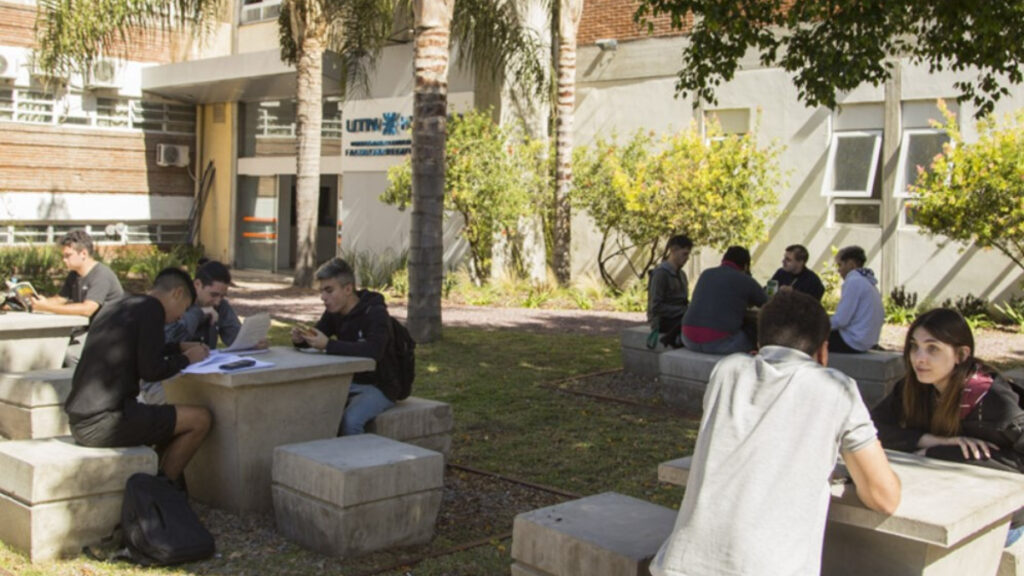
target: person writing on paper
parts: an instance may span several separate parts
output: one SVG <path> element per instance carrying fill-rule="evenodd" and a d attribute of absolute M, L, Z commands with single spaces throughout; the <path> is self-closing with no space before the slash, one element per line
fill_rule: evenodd
<path fill-rule="evenodd" d="M 157 446 L 160 452 L 160 472 L 183 488 L 182 472 L 205 438 L 211 426 L 211 414 L 206 407 L 183 405 L 146 405 L 137 402 L 140 380 L 158 381 L 170 378 L 190 364 L 202 361 L 209 354 L 204 345 L 165 344 L 163 326 L 177 320 L 196 299 L 195 289 L 189 274 L 177 268 L 168 268 L 160 271 L 149 293 L 128 295 L 103 307 L 94 319 L 78 365 L 73 375 L 71 391 L 64 405 L 73 437 L 79 444 L 92 447 Z"/>
<path fill-rule="evenodd" d="M 384 353 L 390 338 L 390 317 L 383 297 L 380 293 L 355 289 L 355 275 L 350 265 L 340 258 L 334 258 L 317 269 L 315 277 L 325 310 L 314 328 L 296 327 L 291 330 L 291 339 L 296 347 L 324 350 L 329 354 L 372 358 L 378 363 L 375 371 L 355 374 L 349 390 L 348 400 L 337 435 L 363 434 L 366 424 L 382 412 L 394 405 L 399 391 L 380 376 Z"/>
<path fill-rule="evenodd" d="M 164 328 L 167 342 L 198 341 L 213 349 L 217 348 L 218 337 L 226 346 L 230 346 L 239 334 L 242 324 L 227 298 L 229 287 L 234 286 L 229 269 L 219 261 L 202 259 L 196 271 L 194 283 L 197 295 L 195 303 L 187 309 L 180 319 Z M 267 340 L 259 341 L 257 348 L 267 348 Z"/>
<path fill-rule="evenodd" d="M 829 323 L 825 310 L 813 297 L 794 291 L 779 293 L 760 310 L 758 331 L 760 348 L 756 356 L 737 354 L 724 358 L 714 368 L 703 398 L 703 413 L 684 497 L 673 531 L 649 566 L 652 576 L 819 575 L 823 540 L 830 498 L 830 479 L 838 456 L 842 456 L 856 487 L 856 494 L 868 508 L 892 515 L 901 500 L 901 484 L 890 466 L 854 380 L 827 366 Z"/>
<path fill-rule="evenodd" d="M 123 289 L 116 275 L 109 267 L 95 259 L 92 239 L 85 230 L 77 229 L 66 233 L 60 241 L 63 262 L 69 271 L 64 283 L 58 294 L 47 298 L 38 296 L 32 303 L 33 311 L 47 312 L 56 314 L 82 316 L 92 318 L 101 307 L 123 296 Z M 87 333 L 87 327 L 73 332 L 64 362 L 65 366 L 74 366 L 80 357 Z"/>

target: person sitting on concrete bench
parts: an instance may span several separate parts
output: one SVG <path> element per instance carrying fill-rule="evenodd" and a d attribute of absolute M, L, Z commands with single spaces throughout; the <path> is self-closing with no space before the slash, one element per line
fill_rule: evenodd
<path fill-rule="evenodd" d="M 1015 472 L 1024 472 L 1024 411 L 1021 407 L 1021 388 L 975 358 L 974 339 L 969 325 L 957 310 L 938 308 L 918 316 L 908 330 L 904 350 L 906 377 L 872 412 L 883 447 L 890 449 L 915 453 L 939 459 L 970 463 Z M 1024 533 L 1024 513 L 1019 512 L 1014 518 L 1006 544 L 1010 545 Z"/>
<path fill-rule="evenodd" d="M 657 330 L 661 335 L 661 341 L 666 347 L 681 347 L 680 332 L 682 320 L 688 306 L 688 279 L 682 267 L 688 261 L 693 245 L 692 239 L 684 235 L 676 235 L 669 239 L 666 248 L 666 256 L 662 263 L 649 272 L 647 318 L 652 330 Z"/>
<path fill-rule="evenodd" d="M 866 254 L 860 246 L 850 246 L 839 249 L 835 261 L 839 274 L 844 280 L 840 299 L 830 321 L 832 331 L 829 340 L 829 348 L 830 352 L 855 353 L 865 352 L 878 344 L 885 317 L 884 307 L 877 286 L 878 282 L 872 270 L 864 267 L 866 260 Z"/>
<path fill-rule="evenodd" d="M 780 291 L 795 290 L 807 294 L 820 301 L 824 294 L 825 288 L 817 274 L 806 266 L 809 256 L 808 250 L 803 245 L 795 244 L 786 247 L 781 267 L 776 271 L 771 280 L 776 282 Z"/>
<path fill-rule="evenodd" d="M 728 248 L 719 267 L 711 268 L 701 273 L 682 323 L 682 341 L 686 348 L 698 352 L 723 355 L 738 352 L 747 352 L 755 349 L 755 342 L 751 334 L 744 330 L 744 322 L 748 307 L 763 305 L 768 300 L 764 290 L 750 275 L 751 256 L 748 250 L 737 245 Z"/>
<path fill-rule="evenodd" d="M 72 434 L 79 444 L 92 447 L 119 447 L 155 444 L 160 452 L 160 470 L 168 479 L 183 485 L 182 472 L 205 438 L 211 426 L 211 414 L 204 406 L 146 405 L 137 402 L 140 379 L 155 381 L 168 379 L 190 364 L 206 359 L 208 351 L 202 343 L 165 345 L 163 326 L 177 320 L 195 300 L 195 290 L 188 273 L 176 268 L 167 268 L 159 273 L 149 294 L 128 295 L 103 307 L 94 319 L 79 363 L 72 377 L 72 389 L 65 403 Z"/>
<path fill-rule="evenodd" d="M 46 298 L 39 298 L 33 301 L 33 310 L 58 314 L 80 316 L 92 318 L 102 306 L 118 299 L 123 295 L 123 289 L 116 275 L 109 267 L 95 259 L 92 239 L 85 230 L 77 229 L 66 233 L 60 241 L 63 262 L 69 271 L 64 283 L 57 295 Z M 65 366 L 73 366 L 77 364 L 85 342 L 88 328 L 78 328 L 72 334 L 70 344 L 65 356 Z"/>
<path fill-rule="evenodd" d="M 378 362 L 375 371 L 355 374 L 349 389 L 348 400 L 338 431 L 338 436 L 364 434 L 366 424 L 382 412 L 394 406 L 400 392 L 396 384 L 381 376 L 381 362 L 386 361 L 385 352 L 391 338 L 390 319 L 383 295 L 378 292 L 355 289 L 355 273 L 349 264 L 341 258 L 334 258 L 320 267 L 315 276 L 325 310 L 314 328 L 298 326 L 291 330 L 291 340 L 297 348 L 314 347 L 330 354 L 371 358 Z"/>
<path fill-rule="evenodd" d="M 759 319 L 760 352 L 755 356 L 736 354 L 721 360 L 714 369 L 703 400 L 703 412 L 686 490 L 674 529 L 649 566 L 652 576 L 819 574 L 824 531 L 830 498 L 830 476 L 841 453 L 862 501 L 868 507 L 890 515 L 901 501 L 900 479 L 893 472 L 853 379 L 825 366 L 827 358 L 828 317 L 819 302 L 803 293 L 780 293 L 763 307 Z"/>

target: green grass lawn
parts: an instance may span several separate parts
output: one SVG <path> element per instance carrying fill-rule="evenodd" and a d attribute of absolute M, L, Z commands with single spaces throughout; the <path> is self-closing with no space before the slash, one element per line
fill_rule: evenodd
<path fill-rule="evenodd" d="M 443 341 L 417 347 L 417 376 L 413 394 L 452 403 L 455 415 L 451 462 L 506 475 L 582 495 L 614 490 L 676 509 L 683 493 L 680 488 L 658 485 L 657 463 L 692 452 L 697 423 L 662 413 L 565 394 L 544 386 L 550 382 L 622 366 L 617 337 L 562 334 L 532 334 L 524 331 L 445 328 Z M 0 576 L 45 574 L 100 575 L 211 573 L 220 574 L 302 574 L 316 566 L 319 573 L 355 574 L 367 571 L 367 563 L 341 563 L 294 548 L 267 556 L 255 553 L 249 562 L 243 557 L 199 563 L 180 569 L 141 569 L 121 564 L 106 565 L 80 559 L 33 566 L 8 548 L 0 546 Z M 425 561 L 410 570 L 416 576 L 508 574 L 510 540 L 494 540 L 487 545 Z M 271 333 L 271 343 L 286 346 L 288 326 L 275 324 Z M 477 539 L 510 531 L 510 525 L 494 527 L 493 533 L 473 535 Z M 443 551 L 458 542 L 434 542 L 430 551 Z M 406 574 L 409 568 L 390 573 Z M 380 559 L 378 566 L 390 564 Z"/>

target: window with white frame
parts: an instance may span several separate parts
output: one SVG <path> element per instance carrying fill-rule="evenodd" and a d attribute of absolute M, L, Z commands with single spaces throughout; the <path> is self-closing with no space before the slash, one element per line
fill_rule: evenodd
<path fill-rule="evenodd" d="M 722 140 L 731 135 L 743 135 L 750 131 L 750 109 L 745 108 L 737 109 L 717 109 L 704 111 L 702 128 L 705 141 L 709 143 Z M 708 136 L 708 125 L 714 123 L 718 128 L 718 134 L 714 136 Z"/>
<path fill-rule="evenodd" d="M 115 96 L 109 97 L 96 96 L 92 93 L 72 90 L 59 93 L 43 90 L 37 87 L 0 86 L 0 121 L 24 123 L 72 126 L 181 134 L 194 134 L 196 118 L 195 107 L 187 104 Z"/>
<path fill-rule="evenodd" d="M 874 130 L 862 131 L 834 132 L 831 139 L 825 173 L 822 194 L 830 199 L 829 224 L 866 225 L 878 226 L 881 220 L 880 192 L 876 182 L 881 151 L 882 133 Z"/>
<path fill-rule="evenodd" d="M 951 142 L 948 134 L 936 124 L 942 121 L 942 115 L 935 100 L 907 101 L 902 103 L 902 116 L 903 131 L 893 195 L 900 200 L 900 227 L 916 227 L 917 209 L 913 194 L 910 189 L 915 183 L 921 171 L 929 171 L 936 157 L 944 151 L 944 146 Z M 947 106 L 955 114 L 959 111 L 955 101 L 949 101 Z"/>
<path fill-rule="evenodd" d="M 281 0 L 244 0 L 241 7 L 240 22 L 242 24 L 255 23 L 275 19 L 279 16 Z"/>

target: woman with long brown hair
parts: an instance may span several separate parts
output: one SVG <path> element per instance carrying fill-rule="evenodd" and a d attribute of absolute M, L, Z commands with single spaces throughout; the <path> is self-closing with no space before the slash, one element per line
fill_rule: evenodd
<path fill-rule="evenodd" d="M 911 325 L 906 338 L 904 352 L 906 377 L 871 413 L 879 434 L 879 438 L 885 448 L 915 453 L 935 458 L 965 462 L 1009 471 L 1024 472 L 1024 417 L 1019 388 L 996 371 L 975 358 L 973 334 L 964 318 L 955 310 L 939 308 L 920 315 Z M 1015 520 L 1007 541 L 1007 546 L 1024 531 Z"/>

